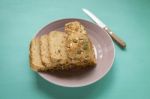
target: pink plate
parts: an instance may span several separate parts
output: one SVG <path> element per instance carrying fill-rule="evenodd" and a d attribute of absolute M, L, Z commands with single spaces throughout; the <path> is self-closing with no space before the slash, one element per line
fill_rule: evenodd
<path fill-rule="evenodd" d="M 78 21 L 85 26 L 85 30 L 86 29 L 89 36 L 93 44 L 95 52 L 97 63 L 96 67 L 85 72 L 80 73 L 76 73 L 68 74 L 70 73 L 64 74 L 58 74 L 44 73 L 38 72 L 39 75 L 48 81 L 54 84 L 66 87 L 80 87 L 88 85 L 93 83 L 99 80 L 109 71 L 112 66 L 114 59 L 115 55 L 114 46 L 112 40 L 108 34 L 101 29 L 101 28 L 94 24 L 88 21 L 81 19 L 63 19 L 51 23 L 47 25 L 43 28 L 37 33 L 36 37 L 45 34 L 49 33 L 51 31 L 55 30 L 64 31 L 64 27 L 65 23 L 74 21 Z"/>

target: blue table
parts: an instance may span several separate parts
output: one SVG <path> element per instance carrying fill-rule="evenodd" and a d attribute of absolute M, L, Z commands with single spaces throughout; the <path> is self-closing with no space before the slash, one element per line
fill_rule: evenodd
<path fill-rule="evenodd" d="M 145 99 L 150 99 L 150 18 L 150 0 L 85 0 L 0 0 L 0 99 L 81 99 Z M 127 44 L 127 49 L 125 50 L 120 49 L 119 47 L 115 45 L 116 50 L 116 54 L 115 61 L 112 68 L 108 74 L 104 78 L 97 82 L 89 86 L 84 87 L 80 88 L 66 88 L 57 86 L 49 83 L 40 77 L 34 72 L 30 70 L 29 65 L 28 53 L 29 45 L 30 40 L 34 37 L 38 30 L 47 24 L 55 20 L 66 18 L 80 18 L 85 19 L 91 21 L 91 19 L 82 12 L 80 8 L 86 8 L 90 10 L 103 20 L 117 35 L 125 40 Z"/>

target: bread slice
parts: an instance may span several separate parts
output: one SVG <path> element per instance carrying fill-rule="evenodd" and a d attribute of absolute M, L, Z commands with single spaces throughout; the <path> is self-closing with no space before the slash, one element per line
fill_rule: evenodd
<path fill-rule="evenodd" d="M 96 64 L 96 60 L 95 57 L 94 52 L 91 41 L 89 39 L 86 31 L 83 26 L 79 22 L 75 21 L 76 22 L 70 22 L 66 24 L 65 24 L 66 40 L 66 51 L 68 58 L 69 64 L 81 67 L 92 66 L 94 66 Z"/>
<path fill-rule="evenodd" d="M 48 36 L 46 33 L 44 36 L 43 34 L 40 38 L 40 53 L 42 64 L 50 69 L 52 68 L 51 63 L 49 51 L 48 45 L 49 47 L 48 42 Z"/>
<path fill-rule="evenodd" d="M 67 56 L 65 48 L 65 42 L 64 33 L 59 31 L 54 31 L 50 32 L 48 36 L 49 47 L 50 55 L 53 68 L 54 67 L 60 68 L 59 67 L 63 69 L 63 66 L 66 65 L 67 61 Z"/>
<path fill-rule="evenodd" d="M 35 71 L 44 71 L 48 69 L 42 64 L 41 60 L 40 51 L 39 38 L 35 38 L 31 41 L 30 46 L 30 64 L 31 68 Z"/>

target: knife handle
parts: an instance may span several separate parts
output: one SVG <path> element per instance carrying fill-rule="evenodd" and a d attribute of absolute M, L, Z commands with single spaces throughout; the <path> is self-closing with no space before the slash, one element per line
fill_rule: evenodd
<path fill-rule="evenodd" d="M 126 43 L 114 33 L 107 27 L 104 28 L 104 29 L 111 37 L 121 48 L 126 48 Z"/>

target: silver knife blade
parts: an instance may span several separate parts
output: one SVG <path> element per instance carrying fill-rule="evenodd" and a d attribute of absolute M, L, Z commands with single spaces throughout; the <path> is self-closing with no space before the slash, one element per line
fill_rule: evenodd
<path fill-rule="evenodd" d="M 96 24 L 102 28 L 105 28 L 106 26 L 101 20 L 96 17 L 93 13 L 88 10 L 84 8 L 82 8 L 83 11 L 92 18 L 93 21 L 97 23 Z"/>

